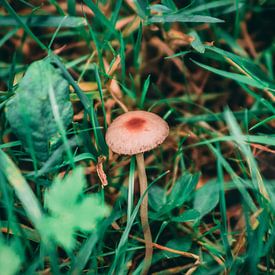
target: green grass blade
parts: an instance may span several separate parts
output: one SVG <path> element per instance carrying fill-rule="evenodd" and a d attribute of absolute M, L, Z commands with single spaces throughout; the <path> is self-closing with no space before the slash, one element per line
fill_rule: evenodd
<path fill-rule="evenodd" d="M 221 236 L 225 250 L 226 254 L 226 266 L 230 268 L 231 265 L 233 260 L 233 256 L 231 250 L 228 238 L 227 218 L 226 205 L 225 191 L 224 184 L 225 184 L 223 170 L 221 162 L 219 156 L 217 159 L 217 171 L 218 181 L 220 188 L 219 194 L 220 199 L 219 203 L 220 207 L 221 219 L 221 226 L 220 228 L 221 232 Z M 219 144 L 217 150 L 219 153 L 220 156 L 221 154 Z"/>
<path fill-rule="evenodd" d="M 122 256 L 123 259 L 123 252 L 125 252 L 125 247 L 127 244 L 128 237 L 131 229 L 138 213 L 140 206 L 144 197 L 147 193 L 151 186 L 160 179 L 168 173 L 169 173 L 169 171 L 163 173 L 159 176 L 151 183 L 150 184 L 147 189 L 143 195 L 139 200 L 136 206 L 133 211 L 129 221 L 128 221 L 120 240 L 120 241 L 116 250 L 116 255 L 112 265 L 110 268 L 108 273 L 109 275 L 114 274 L 115 271 L 117 267 L 117 265 L 120 265 L 120 260 Z"/>
<path fill-rule="evenodd" d="M 122 84 L 125 84 L 126 74 L 126 67 L 125 50 L 125 44 L 122 34 L 120 34 L 120 58 L 121 58 L 120 62 L 121 68 L 121 72 Z"/>
<path fill-rule="evenodd" d="M 51 27 L 70 28 L 77 28 L 81 26 L 85 26 L 86 25 L 86 21 L 85 19 L 80 17 L 66 16 L 62 16 L 42 15 L 31 15 L 31 17 L 27 16 L 21 16 L 16 19 L 12 16 L 0 16 L 0 25 L 4 27 L 12 26 L 13 27 L 17 27 L 21 26 L 22 23 L 25 25 L 29 27 L 44 27 L 46 28 Z M 18 19 L 22 20 L 21 21 L 21 25 Z"/>
<path fill-rule="evenodd" d="M 76 0 L 67 0 L 68 11 L 69 15 L 74 16 L 76 13 Z"/>
<path fill-rule="evenodd" d="M 131 157 L 130 168 L 129 175 L 128 192 L 128 197 L 127 214 L 127 222 L 130 221 L 130 220 L 132 213 L 134 198 L 134 188 L 135 164 L 135 157 Z"/>
<path fill-rule="evenodd" d="M 33 39 L 43 50 L 47 51 L 47 48 L 37 37 L 25 23 L 17 14 L 11 6 L 7 1 L 8 0 L 1 0 L 1 2 L 6 10 L 10 13 L 13 18 L 18 22 L 19 26 L 21 26 Z"/>
<path fill-rule="evenodd" d="M 251 78 L 241 74 L 233 73 L 218 69 L 212 67 L 191 59 L 195 64 L 207 70 L 224 77 L 227 78 L 234 80 L 237 82 L 241 82 L 241 83 L 256 87 L 262 89 L 269 89 L 269 87 Z"/>
<path fill-rule="evenodd" d="M 147 21 L 147 24 L 160 23 L 170 23 L 174 22 L 191 23 L 223 23 L 224 21 L 220 19 L 208 16 L 196 15 L 188 15 L 185 13 L 175 13 L 177 14 L 172 14 L 161 16 L 154 16 L 150 17 Z"/>
<path fill-rule="evenodd" d="M 36 225 L 37 225 L 40 220 L 42 216 L 41 207 L 34 194 L 30 187 L 21 174 L 18 168 L 14 164 L 10 158 L 0 149 L 0 168 L 3 173 L 14 189 L 17 196 L 21 202 L 30 220 Z"/>
<path fill-rule="evenodd" d="M 266 198 L 268 198 L 267 192 L 262 178 L 258 168 L 258 166 L 252 153 L 249 146 L 246 144 L 240 129 L 237 122 L 232 113 L 228 108 L 225 112 L 225 118 L 230 130 L 230 131 L 233 136 L 235 141 L 238 145 L 243 155 L 246 159 L 246 161 L 250 170 L 252 182 L 253 182 L 255 188 Z M 260 205 L 262 201 L 260 197 L 259 200 Z"/>
<path fill-rule="evenodd" d="M 144 105 L 147 93 L 149 88 L 150 82 L 150 74 L 146 79 L 144 84 L 143 87 L 141 95 L 140 103 L 139 108 L 142 109 L 144 108 Z"/>
<path fill-rule="evenodd" d="M 105 28 L 112 34 L 116 34 L 114 35 L 118 36 L 118 32 L 115 30 L 114 26 L 105 16 L 101 11 L 97 5 L 90 0 L 83 0 L 86 5 L 94 12 L 95 16 L 96 19 L 97 17 L 98 22 L 99 22 L 106 27 Z"/>
<path fill-rule="evenodd" d="M 103 115 L 104 121 L 104 128 L 107 129 L 106 112 L 105 108 L 103 92 L 102 88 L 101 81 L 98 69 L 98 67 L 99 66 L 95 65 L 95 76 L 99 92 L 102 108 Z"/>

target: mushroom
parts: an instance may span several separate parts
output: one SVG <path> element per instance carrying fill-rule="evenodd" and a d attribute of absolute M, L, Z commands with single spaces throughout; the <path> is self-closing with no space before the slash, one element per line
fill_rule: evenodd
<path fill-rule="evenodd" d="M 147 180 L 143 153 L 153 149 L 162 143 L 169 134 L 169 126 L 163 119 L 154 113 L 143 111 L 130 111 L 116 118 L 110 125 L 106 133 L 106 141 L 110 149 L 117 154 L 128 155 L 136 155 L 137 164 L 140 189 L 140 196 L 142 197 L 147 188 Z M 145 263 L 142 274 L 146 274 L 151 264 L 153 248 L 152 245 L 152 238 L 148 220 L 148 194 L 145 194 L 140 209 L 141 222 L 145 241 Z"/>

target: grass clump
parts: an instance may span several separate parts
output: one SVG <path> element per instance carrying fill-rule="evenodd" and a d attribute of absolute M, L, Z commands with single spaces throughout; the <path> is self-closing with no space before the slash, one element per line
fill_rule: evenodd
<path fill-rule="evenodd" d="M 105 142 L 105 133 L 112 120 L 126 111 L 142 109 L 156 113 L 169 123 L 170 134 L 164 143 L 153 152 L 145 153 L 146 172 L 148 179 L 149 221 L 153 239 L 153 260 L 148 272 L 154 274 L 271 274 L 275 271 L 274 247 L 275 234 L 274 221 L 275 206 L 274 171 L 274 91 L 274 54 L 273 1 L 181 1 L 173 0 L 151 1 L 50 1 L 43 3 L 36 1 L 13 1 L 1 0 L 0 12 L 0 203 L 1 209 L 0 260 L 1 270 L 6 274 L 68 273 L 73 274 L 138 274 L 143 270 L 145 242 L 138 213 L 142 200 L 139 195 L 135 158 L 113 154 Z"/>

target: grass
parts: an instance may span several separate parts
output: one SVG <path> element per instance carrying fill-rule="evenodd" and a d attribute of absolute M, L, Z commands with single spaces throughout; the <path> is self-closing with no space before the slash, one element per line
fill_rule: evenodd
<path fill-rule="evenodd" d="M 113 119 L 128 110 L 142 109 L 156 113 L 166 120 L 170 127 L 170 134 L 164 143 L 153 151 L 145 153 L 146 173 L 148 178 L 149 218 L 154 250 L 149 274 L 273 274 L 275 270 L 275 220 L 274 155 L 275 151 L 274 108 L 275 85 L 274 78 L 275 35 L 273 28 L 273 13 L 275 6 L 272 0 L 181 1 L 173 0 L 152 1 L 66 0 L 45 2 L 0 0 L 0 235 L 0 263 L 2 274 L 140 274 L 143 269 L 145 246 L 139 214 L 139 208 L 143 198 L 139 198 L 137 166 L 133 157 L 117 155 L 109 151 L 105 138 L 106 129 Z M 30 71 L 35 64 L 43 64 L 40 68 Z M 109 185 L 101 188 L 106 176 Z"/>

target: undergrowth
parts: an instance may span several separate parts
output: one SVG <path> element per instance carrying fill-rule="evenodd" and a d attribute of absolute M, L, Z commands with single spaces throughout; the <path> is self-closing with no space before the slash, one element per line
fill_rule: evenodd
<path fill-rule="evenodd" d="M 146 110 L 157 114 L 167 121 L 170 127 L 170 134 L 164 143 L 153 151 L 144 154 L 149 187 L 149 220 L 153 238 L 154 255 L 149 273 L 158 274 L 271 274 L 275 272 L 275 228 L 274 223 L 275 203 L 274 160 L 275 140 L 274 23 L 275 2 L 271 0 L 180 1 L 118 0 L 16 1 L 0 0 L 0 205 L 1 209 L 0 262 L 1 274 L 140 274 L 144 263 L 144 240 L 138 212 L 142 200 L 139 195 L 135 158 L 112 153 L 106 144 L 105 133 L 112 120 L 127 110 Z"/>

